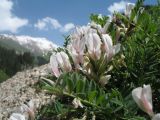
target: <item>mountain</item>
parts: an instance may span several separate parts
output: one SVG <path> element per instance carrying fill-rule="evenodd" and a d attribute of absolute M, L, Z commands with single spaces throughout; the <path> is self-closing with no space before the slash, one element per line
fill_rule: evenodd
<path fill-rule="evenodd" d="M 50 54 L 51 56 L 51 51 L 57 48 L 58 46 L 53 43 L 45 38 L 41 38 L 21 35 L 21 36 L 10 35 L 6 34 L 0 34 L 0 83 L 12 76 L 17 72 L 20 71 L 45 64 L 49 62 Z"/>
<path fill-rule="evenodd" d="M 22 53 L 26 52 L 30 52 L 36 56 L 43 56 L 54 49 L 56 49 L 58 46 L 52 42 L 46 39 L 46 38 L 35 37 L 20 35 L 22 36 L 11 35 L 5 34 L 1 34 L 0 37 L 0 45 L 3 47 L 10 49 L 14 49 L 18 52 Z"/>

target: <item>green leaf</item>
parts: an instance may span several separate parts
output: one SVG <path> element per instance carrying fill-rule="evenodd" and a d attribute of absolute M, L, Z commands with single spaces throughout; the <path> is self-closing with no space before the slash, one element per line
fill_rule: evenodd
<path fill-rule="evenodd" d="M 54 108 L 55 106 L 55 112 L 56 110 L 57 114 L 61 114 L 62 112 L 62 105 L 59 103 L 61 102 L 55 101 Z"/>
<path fill-rule="evenodd" d="M 79 93 L 83 91 L 84 87 L 84 81 L 82 80 L 78 80 L 76 87 L 76 92 Z"/>
<path fill-rule="evenodd" d="M 90 102 L 94 103 L 95 99 L 96 100 L 97 93 L 96 89 L 95 91 L 92 91 L 88 93 L 88 98 Z"/>
<path fill-rule="evenodd" d="M 74 82 L 70 79 L 69 79 L 65 82 L 67 82 L 67 88 L 70 94 L 73 90 L 74 88 Z"/>

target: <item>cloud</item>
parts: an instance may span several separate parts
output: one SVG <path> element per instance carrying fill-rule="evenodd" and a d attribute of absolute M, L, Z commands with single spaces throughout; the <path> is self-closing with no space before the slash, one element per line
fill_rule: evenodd
<path fill-rule="evenodd" d="M 114 13 L 116 10 L 116 12 L 120 12 L 124 10 L 125 10 L 127 2 L 126 2 L 122 0 L 123 1 L 113 3 L 113 4 L 108 7 L 108 11 L 112 13 Z"/>
<path fill-rule="evenodd" d="M 0 32 L 8 31 L 11 32 L 15 33 L 19 30 L 18 29 L 28 24 L 28 20 L 27 19 L 23 19 L 18 17 L 12 13 L 13 7 L 13 2 L 10 0 L 0 0 Z"/>
<path fill-rule="evenodd" d="M 40 20 L 38 20 L 38 21 L 34 26 L 40 30 L 44 30 L 45 29 L 46 30 L 51 27 L 52 28 L 56 29 L 61 28 L 61 25 L 58 20 L 54 19 L 55 18 L 46 17 Z"/>
<path fill-rule="evenodd" d="M 68 32 L 74 28 L 75 28 L 75 25 L 72 23 L 68 23 L 66 24 L 62 27 L 60 31 L 66 33 L 64 32 Z"/>
<path fill-rule="evenodd" d="M 65 32 L 63 33 L 68 32 L 76 26 L 72 23 L 68 23 L 63 26 L 61 23 L 60 25 L 60 23 L 57 19 L 49 17 L 44 17 L 46 18 L 40 19 L 38 20 L 37 23 L 34 24 L 34 27 L 40 30 L 44 30 L 55 29 L 56 31 L 56 29 L 60 31 L 61 32 Z"/>
<path fill-rule="evenodd" d="M 34 27 L 38 28 L 40 30 L 46 29 L 46 22 L 45 22 L 42 20 L 38 20 L 38 21 L 35 25 L 34 23 Z"/>

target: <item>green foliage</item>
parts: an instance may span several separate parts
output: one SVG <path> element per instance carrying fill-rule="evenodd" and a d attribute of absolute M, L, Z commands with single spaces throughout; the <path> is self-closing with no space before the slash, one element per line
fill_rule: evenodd
<path fill-rule="evenodd" d="M 64 36 L 65 40 L 64 45 L 62 45 L 66 48 L 70 41 L 70 37 L 68 36 Z"/>
<path fill-rule="evenodd" d="M 56 82 L 56 84 L 51 84 L 46 81 L 44 83 L 43 89 L 45 89 L 49 91 L 49 93 L 53 93 L 57 95 L 57 99 L 55 103 L 52 104 L 52 109 L 48 107 L 42 108 L 41 113 L 40 111 L 39 116 L 48 117 L 54 116 L 58 119 L 61 115 L 61 119 L 64 119 L 72 117 L 77 117 L 77 112 L 81 111 L 81 117 L 79 114 L 79 118 L 81 118 L 85 115 L 88 119 L 92 118 L 94 114 L 96 117 L 96 119 L 102 120 L 110 118 L 113 119 L 125 119 L 132 118 L 132 119 L 136 116 L 133 116 L 135 112 L 135 107 L 131 107 L 129 106 L 133 106 L 134 102 L 132 101 L 131 96 L 128 96 L 124 99 L 121 94 L 117 89 L 113 89 L 107 92 L 104 88 L 99 87 L 92 79 L 91 81 L 87 79 L 83 76 L 77 73 L 64 73 Z M 74 98 L 76 98 L 80 100 L 83 105 L 84 108 L 74 108 L 72 102 Z M 50 111 L 52 110 L 52 113 L 48 112 L 48 110 Z M 72 113 L 74 114 L 69 114 Z"/>
<path fill-rule="evenodd" d="M 34 66 L 39 66 L 45 64 L 47 64 L 49 60 L 49 58 L 51 54 L 52 53 L 49 53 L 44 56 L 35 56 L 31 53 L 27 51 L 22 49 L 23 48 L 18 48 L 18 46 L 16 49 L 12 47 L 15 47 L 16 47 L 17 43 L 14 43 L 14 40 L 13 42 L 13 46 L 11 47 L 6 45 L 8 45 L 8 41 L 6 38 L 6 41 L 1 38 L 0 42 L 4 44 L 2 44 L 0 46 L 0 68 L 3 72 L 0 77 L 2 78 L 0 80 L 5 80 L 10 77 L 14 75 L 17 72 L 25 69 L 30 68 Z M 4 40 L 4 43 L 3 42 Z"/>
<path fill-rule="evenodd" d="M 160 28 L 160 16 L 159 12 L 160 6 L 144 6 L 144 11 L 142 7 L 143 5 L 143 0 L 138 0 L 136 7 L 132 11 L 130 18 L 124 15 L 119 13 L 114 14 L 115 19 L 111 23 L 109 27 L 107 32 L 112 36 L 114 43 L 121 43 L 121 50 L 119 55 L 115 56 L 110 63 L 101 59 L 97 62 L 90 60 L 93 75 L 88 76 L 80 72 L 63 73 L 58 79 L 52 77 L 51 80 L 56 84 L 51 84 L 51 82 L 44 80 L 41 87 L 49 91 L 49 93 L 57 95 L 56 101 L 50 106 L 45 106 L 40 110 L 39 115 L 39 119 L 45 117 L 47 118 L 62 119 L 62 120 L 75 118 L 78 119 L 86 118 L 87 120 L 94 119 L 94 116 L 98 120 L 149 120 L 150 118 L 143 112 L 139 109 L 133 100 L 131 95 L 131 91 L 135 88 L 141 86 L 145 84 L 149 84 L 152 86 L 153 98 L 153 104 L 154 112 L 160 113 L 160 109 L 158 108 L 160 105 L 160 93 L 159 89 L 160 81 Z M 100 80 L 101 76 L 106 75 L 106 72 L 112 76 L 107 85 L 101 87 L 98 81 Z M 106 23 L 107 17 L 102 17 L 105 19 L 99 19 L 97 15 L 91 15 L 91 20 L 102 26 Z M 82 103 L 83 107 L 82 109 L 80 106 L 76 109 L 72 102 L 76 98 Z M 113 66 L 113 70 L 107 71 L 110 66 Z M 119 34 L 117 36 L 117 30 Z"/>
<path fill-rule="evenodd" d="M 31 54 L 32 53 L 26 52 L 23 54 L 19 54 L 14 50 L 7 49 L 3 47 L 0 46 L 0 69 L 4 72 L 1 72 L 1 74 L 2 80 L 6 80 L 9 77 L 13 75 L 18 71 L 25 69 L 28 67 L 33 66 L 33 62 L 34 58 Z"/>
<path fill-rule="evenodd" d="M 7 79 L 8 79 L 8 77 L 5 72 L 4 73 L 1 69 L 0 71 L 0 83 Z"/>
<path fill-rule="evenodd" d="M 158 6 L 145 6 L 146 10 L 140 15 L 139 16 L 136 23 L 130 36 L 127 35 L 123 40 L 122 45 L 123 45 L 122 49 L 122 53 L 125 57 L 124 59 L 118 60 L 113 61 L 114 68 L 112 72 L 112 77 L 108 85 L 107 86 L 111 88 L 116 87 L 114 88 L 118 88 L 120 92 L 124 95 L 123 97 L 131 92 L 133 88 L 135 88 L 144 84 L 151 84 L 153 91 L 154 96 L 153 99 L 154 106 L 156 113 L 160 112 L 160 109 L 156 106 L 160 105 L 160 97 L 159 99 L 160 92 L 158 91 L 160 82 L 160 53 L 159 28 L 160 30 L 159 23 L 160 25 L 159 16 L 159 12 L 154 12 L 157 11 L 160 7 Z"/>
<path fill-rule="evenodd" d="M 95 14 L 91 14 L 90 19 L 92 21 L 93 21 L 98 24 L 102 26 L 103 26 L 107 23 L 106 22 L 109 18 L 106 16 L 102 16 L 102 18 L 97 17 L 100 15 Z"/>

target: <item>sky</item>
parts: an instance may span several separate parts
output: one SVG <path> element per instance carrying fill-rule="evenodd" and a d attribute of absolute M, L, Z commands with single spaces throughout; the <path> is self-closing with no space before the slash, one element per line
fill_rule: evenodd
<path fill-rule="evenodd" d="M 0 34 L 26 35 L 34 37 L 44 37 L 56 44 L 58 45 L 62 45 L 64 40 L 64 36 L 67 35 L 77 26 L 87 25 L 89 22 L 89 17 L 91 13 L 93 13 L 105 15 L 110 15 L 115 11 L 123 11 L 125 8 L 126 3 L 129 2 L 135 3 L 137 1 L 135 0 L 0 0 Z M 145 0 L 145 4 L 156 4 L 158 0 Z"/>

